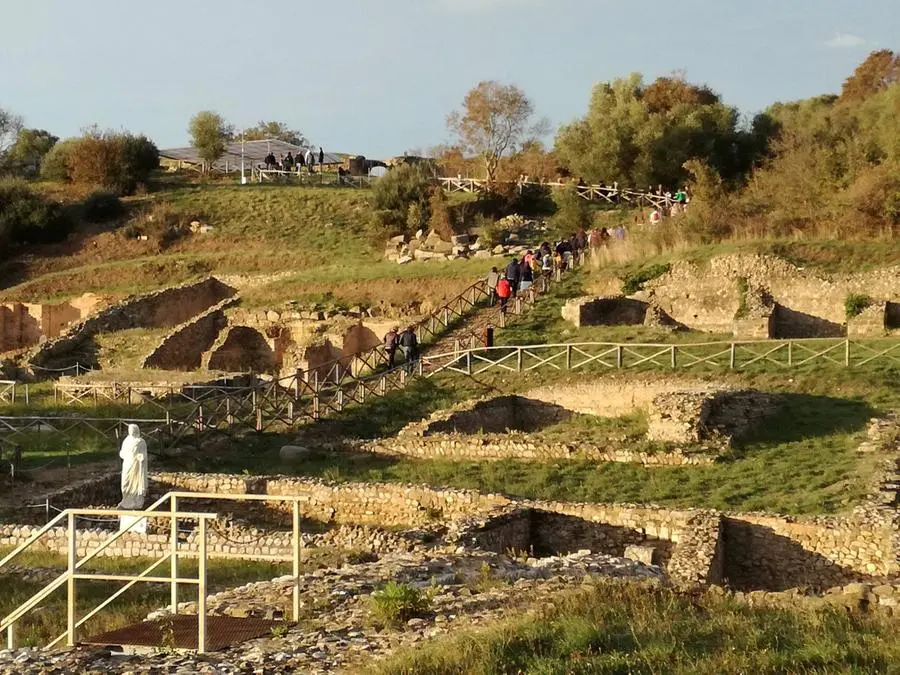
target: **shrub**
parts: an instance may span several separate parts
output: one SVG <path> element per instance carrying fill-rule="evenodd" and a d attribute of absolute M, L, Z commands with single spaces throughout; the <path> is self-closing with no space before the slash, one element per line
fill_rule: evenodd
<path fill-rule="evenodd" d="M 83 207 L 83 216 L 86 221 L 93 223 L 98 223 L 108 221 L 116 218 L 122 214 L 124 209 L 122 202 L 117 195 L 105 190 L 98 190 L 93 192 L 84 200 Z"/>
<path fill-rule="evenodd" d="M 155 145 L 144 136 L 135 136 L 129 133 L 116 133 L 91 130 L 84 135 L 72 149 L 68 161 L 69 174 L 73 182 L 100 186 L 124 194 L 132 194 L 141 183 L 146 183 L 151 173 L 159 165 L 159 155 Z"/>
<path fill-rule="evenodd" d="M 573 185 L 556 191 L 553 196 L 553 200 L 556 205 L 556 212 L 551 221 L 554 232 L 558 237 L 567 237 L 571 233 L 590 228 L 592 220 L 591 208 L 587 200 L 579 196 L 577 188 Z"/>
<path fill-rule="evenodd" d="M 373 592 L 370 601 L 370 612 L 375 621 L 381 624 L 395 626 L 401 624 L 429 609 L 432 599 L 430 594 L 411 586 L 390 581 L 381 589 Z"/>
<path fill-rule="evenodd" d="M 430 213 L 428 223 L 429 229 L 433 230 L 443 239 L 449 241 L 454 233 L 450 212 L 447 204 L 447 200 L 443 192 L 440 188 L 432 187 L 429 199 L 429 209 Z"/>
<path fill-rule="evenodd" d="M 50 242 L 64 238 L 70 231 L 70 222 L 60 204 L 48 200 L 34 190 L 26 183 L 19 179 L 0 181 L 0 244 L 4 247 L 17 244 Z"/>
<path fill-rule="evenodd" d="M 382 228 L 387 234 L 410 233 L 410 219 L 423 224 L 429 219 L 428 202 L 431 184 L 425 170 L 420 166 L 405 164 L 393 169 L 377 181 L 373 189 L 373 205 Z M 418 216 L 414 219 L 409 218 L 411 211 Z"/>
<path fill-rule="evenodd" d="M 847 318 L 850 319 L 859 315 L 872 304 L 872 299 L 868 296 L 861 294 L 849 294 L 845 300 L 845 310 Z"/>
<path fill-rule="evenodd" d="M 668 272 L 670 268 L 670 264 L 654 264 L 642 268 L 632 274 L 628 275 L 623 279 L 622 290 L 623 294 L 630 295 L 643 289 L 645 283 L 659 277 Z"/>
<path fill-rule="evenodd" d="M 53 147 L 44 157 L 41 164 L 40 174 L 43 179 L 54 181 L 67 181 L 71 180 L 69 165 L 70 158 L 73 151 L 79 142 L 78 138 L 69 138 L 54 145 Z"/>

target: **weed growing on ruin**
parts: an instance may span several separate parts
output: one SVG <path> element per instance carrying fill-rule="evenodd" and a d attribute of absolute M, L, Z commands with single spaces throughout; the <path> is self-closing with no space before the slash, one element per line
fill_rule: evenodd
<path fill-rule="evenodd" d="M 740 277 L 735 279 L 735 283 L 739 299 L 739 305 L 734 318 L 738 319 L 746 317 L 749 313 L 748 295 L 749 289 L 748 279 Z"/>
<path fill-rule="evenodd" d="M 622 281 L 622 293 L 625 295 L 631 295 L 643 289 L 644 284 L 663 275 L 669 271 L 670 267 L 669 263 L 658 263 L 642 267 L 637 271 L 625 277 Z"/>
<path fill-rule="evenodd" d="M 286 623 L 281 623 L 271 628 L 270 633 L 273 638 L 281 638 L 285 637 L 288 633 L 289 629 L 289 625 Z"/>
<path fill-rule="evenodd" d="M 433 598 L 433 589 L 423 591 L 417 588 L 406 584 L 390 581 L 382 588 L 373 592 L 370 599 L 370 615 L 377 624 L 396 627 L 415 617 L 419 616 L 430 608 Z"/>
<path fill-rule="evenodd" d="M 851 319 L 859 315 L 872 304 L 872 300 L 869 296 L 861 294 L 849 294 L 845 300 L 845 311 L 847 319 Z"/>

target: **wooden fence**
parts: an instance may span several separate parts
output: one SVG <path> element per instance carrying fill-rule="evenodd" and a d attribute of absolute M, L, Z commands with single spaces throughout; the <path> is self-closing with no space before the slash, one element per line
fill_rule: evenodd
<path fill-rule="evenodd" d="M 579 197 L 589 201 L 603 201 L 615 205 L 651 206 L 655 208 L 666 209 L 674 205 L 674 201 L 671 195 L 640 191 L 603 185 L 579 185 L 569 182 L 508 181 L 503 184 L 516 185 L 520 191 L 532 189 L 562 189 L 574 186 Z M 442 177 L 436 179 L 445 192 L 484 193 L 489 191 L 491 183 L 485 179 Z"/>
<path fill-rule="evenodd" d="M 842 367 L 859 367 L 874 363 L 900 366 L 900 340 L 890 339 L 851 340 L 847 339 L 808 339 L 662 344 L 608 343 L 577 343 L 519 346 L 479 347 L 423 357 L 425 375 L 432 376 L 445 371 L 474 376 L 488 371 L 522 373 L 540 370 L 573 371 L 601 371 L 631 369 L 702 370 L 745 370 L 755 365 L 759 368 L 791 369 L 811 365 L 834 365 Z"/>

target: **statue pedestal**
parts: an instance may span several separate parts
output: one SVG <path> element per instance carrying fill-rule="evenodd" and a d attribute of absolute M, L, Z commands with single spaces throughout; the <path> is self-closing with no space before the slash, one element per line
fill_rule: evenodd
<path fill-rule="evenodd" d="M 119 531 L 127 531 L 140 534 L 146 534 L 147 530 L 147 520 L 148 519 L 134 516 L 120 516 Z"/>

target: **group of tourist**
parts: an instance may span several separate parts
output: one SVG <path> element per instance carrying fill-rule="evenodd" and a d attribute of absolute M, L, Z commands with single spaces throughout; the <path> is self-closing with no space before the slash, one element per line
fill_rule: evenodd
<path fill-rule="evenodd" d="M 410 325 L 402 332 L 399 331 L 399 326 L 393 326 L 383 339 L 384 348 L 388 357 L 388 365 L 389 369 L 394 369 L 396 362 L 396 355 L 398 348 L 402 351 L 404 359 L 404 367 L 407 374 L 412 374 L 415 363 L 418 359 L 419 355 L 419 345 L 417 336 L 415 330 L 415 326 Z"/>
<path fill-rule="evenodd" d="M 278 158 L 271 151 L 264 159 L 266 170 L 277 170 L 291 172 L 295 170 L 300 173 L 305 166 L 310 174 L 314 173 L 315 167 L 317 160 L 321 171 L 324 164 L 324 151 L 321 146 L 317 155 L 312 148 L 307 148 L 302 155 L 299 151 L 295 157 L 289 150 L 286 156 L 283 152 Z"/>

